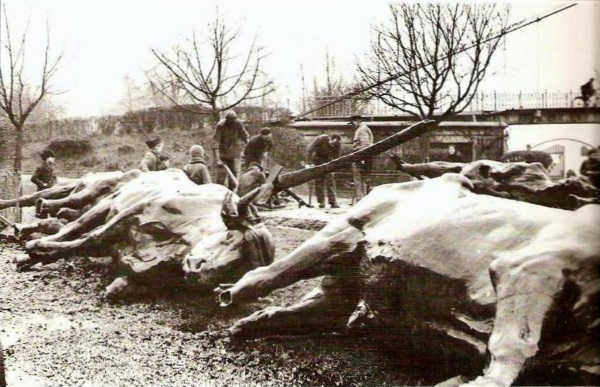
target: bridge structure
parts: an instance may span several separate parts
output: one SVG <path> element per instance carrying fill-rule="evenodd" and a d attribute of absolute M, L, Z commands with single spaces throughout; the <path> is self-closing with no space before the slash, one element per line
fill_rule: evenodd
<path fill-rule="evenodd" d="M 501 110 L 484 110 L 468 111 L 456 114 L 448 118 L 447 121 L 494 122 L 500 122 L 509 125 L 552 124 L 577 124 L 581 123 L 592 124 L 600 124 L 600 107 L 549 107 L 547 108 L 513 108 Z M 390 114 L 380 115 L 367 113 L 362 115 L 369 121 L 416 121 L 415 117 L 403 114 Z M 329 115 L 312 117 L 309 121 L 338 121 L 347 122 L 350 116 L 356 113 L 351 113 L 347 115 Z"/>

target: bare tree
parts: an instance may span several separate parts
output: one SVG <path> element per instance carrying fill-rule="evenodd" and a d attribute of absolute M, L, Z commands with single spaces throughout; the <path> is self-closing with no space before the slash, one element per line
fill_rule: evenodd
<path fill-rule="evenodd" d="M 147 74 L 150 81 L 156 89 L 162 91 L 164 96 L 169 96 L 173 93 L 167 88 L 175 87 L 182 91 L 186 105 L 172 98 L 171 102 L 188 111 L 202 113 L 191 108 L 189 104 L 210 106 L 214 121 L 218 120 L 220 112 L 237 106 L 243 101 L 262 98 L 274 91 L 273 84 L 261 70 L 261 64 L 265 56 L 264 49 L 257 44 L 255 39 L 241 56 L 235 46 L 240 37 L 240 30 L 230 28 L 217 11 L 215 18 L 208 26 L 208 34 L 202 41 L 195 32 L 184 44 L 175 46 L 168 52 L 151 49 L 159 64 L 157 68 Z"/>
<path fill-rule="evenodd" d="M 34 110 L 43 99 L 52 92 L 51 81 L 58 69 L 62 58 L 62 53 L 52 57 L 50 47 L 50 36 L 49 27 L 46 25 L 46 43 L 40 67 L 35 80 L 31 81 L 26 76 L 26 71 L 33 72 L 30 68 L 26 68 L 28 61 L 26 48 L 28 28 L 27 26 L 18 40 L 14 41 L 11 35 L 8 16 L 4 5 L 4 29 L 0 30 L 0 107 L 6 115 L 16 133 L 14 171 L 21 171 L 23 139 L 23 132 L 26 121 Z"/>
<path fill-rule="evenodd" d="M 387 105 L 419 118 L 430 118 L 437 112 L 444 116 L 464 111 L 474 97 L 490 66 L 491 60 L 501 42 L 500 32 L 507 30 L 510 7 L 493 4 L 425 4 L 411 3 L 390 5 L 390 20 L 374 28 L 370 51 L 365 60 L 357 65 L 360 83 L 364 85 L 378 85 L 365 92 L 368 98 L 376 97 Z"/>
<path fill-rule="evenodd" d="M 335 58 L 330 55 L 329 48 L 325 50 L 324 76 L 324 84 L 320 82 L 317 78 L 313 78 L 313 89 L 308 108 L 313 111 L 318 116 L 350 115 L 359 112 L 364 108 L 365 102 L 355 97 L 344 99 L 332 104 L 331 102 L 338 100 L 343 96 L 353 91 L 356 87 L 348 83 L 340 73 L 336 70 L 336 63 Z"/>

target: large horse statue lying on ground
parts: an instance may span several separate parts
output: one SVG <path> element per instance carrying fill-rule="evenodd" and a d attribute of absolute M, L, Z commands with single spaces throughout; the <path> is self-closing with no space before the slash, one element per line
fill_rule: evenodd
<path fill-rule="evenodd" d="M 457 358 L 454 367 L 440 377 L 449 378 L 459 366 L 471 379 L 478 375 L 488 359 L 483 375 L 471 381 L 471 385 L 504 386 L 512 384 L 523 371 L 535 365 L 536 370 L 552 370 L 534 384 L 555 383 L 558 373 L 576 371 L 584 384 L 597 383 L 600 372 L 599 322 L 600 262 L 600 206 L 592 204 L 570 211 L 472 193 L 472 182 L 460 174 L 447 174 L 438 178 L 377 187 L 346 214 L 335 219 L 289 255 L 267 266 L 251 270 L 230 288 L 217 289 L 222 306 L 253 300 L 303 279 L 325 275 L 321 286 L 290 307 L 269 307 L 237 322 L 229 331 L 239 337 L 318 332 L 363 326 L 374 335 L 378 333 L 408 356 L 420 359 L 438 349 L 445 358 Z M 189 256 L 184 263 L 184 269 L 190 280 L 201 274 L 204 269 L 198 259 Z M 439 371 L 439 358 L 418 363 L 431 363 Z"/>
<path fill-rule="evenodd" d="M 159 286 L 171 286 L 184 283 L 181 264 L 185 257 L 204 261 L 207 268 L 203 286 L 211 288 L 221 283 L 234 281 L 250 269 L 271 263 L 274 256 L 274 247 L 270 232 L 247 210 L 250 202 L 260 191 L 256 190 L 240 199 L 225 187 L 216 184 L 196 185 L 181 170 L 171 169 L 165 171 L 142 173 L 136 170 L 112 175 L 98 174 L 99 179 L 66 197 L 58 199 L 43 199 L 43 208 L 53 214 L 65 208 L 77 210 L 92 205 L 69 223 L 58 227 L 54 234 L 28 241 L 25 246 L 27 254 L 17 261 L 18 268 L 25 269 L 39 262 L 46 263 L 73 256 L 99 257 L 111 257 L 118 263 L 122 273 L 106 290 L 109 295 L 121 292 L 129 285 L 137 283 Z"/>
<path fill-rule="evenodd" d="M 501 162 L 489 160 L 480 160 L 469 163 L 456 163 L 440 161 L 425 163 L 412 164 L 404 162 L 396 153 L 391 153 L 390 156 L 397 169 L 418 179 L 438 177 L 446 173 L 458 173 L 467 177 L 474 182 L 475 192 L 495 196 L 513 199 L 551 207 L 567 209 L 576 209 L 584 205 L 593 203 L 600 204 L 600 192 L 587 180 L 580 178 L 568 178 L 553 182 L 542 164 L 538 162 L 531 163 L 523 162 Z"/>

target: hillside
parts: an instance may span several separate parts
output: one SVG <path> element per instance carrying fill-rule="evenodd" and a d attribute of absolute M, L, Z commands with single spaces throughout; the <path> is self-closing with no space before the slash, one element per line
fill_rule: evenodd
<path fill-rule="evenodd" d="M 23 173 L 31 173 L 40 162 L 39 154 L 54 141 L 69 140 L 80 140 L 89 142 L 91 150 L 78 155 L 75 148 L 71 151 L 67 150 L 57 157 L 55 169 L 59 176 L 77 177 L 87 172 L 93 172 L 113 170 L 126 170 L 137 168 L 139 163 L 147 149 L 146 140 L 160 136 L 165 144 L 164 150 L 171 158 L 171 167 L 181 168 L 187 163 L 189 158 L 188 153 L 191 146 L 198 143 L 204 147 L 207 155 L 207 165 L 212 166 L 212 129 L 208 128 L 194 129 L 166 129 L 149 134 L 143 133 L 131 133 L 119 135 L 111 134 L 103 134 L 80 136 L 76 139 L 71 136 L 58 136 L 48 140 L 39 140 L 27 141 L 24 146 L 23 157 Z M 290 169 L 299 168 L 304 152 L 304 142 L 301 134 L 292 129 L 284 128 L 273 128 L 273 137 L 277 148 L 273 153 L 271 162 L 280 164 Z M 251 135 L 258 132 L 260 128 L 251 126 L 247 128 Z"/>

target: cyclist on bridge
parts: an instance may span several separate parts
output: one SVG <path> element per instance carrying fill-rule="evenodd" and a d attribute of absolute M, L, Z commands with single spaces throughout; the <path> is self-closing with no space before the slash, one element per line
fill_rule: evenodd
<path fill-rule="evenodd" d="M 581 92 L 581 96 L 586 107 L 588 106 L 590 98 L 595 95 L 595 91 L 593 83 L 595 78 L 591 78 L 589 81 L 580 87 Z"/>

